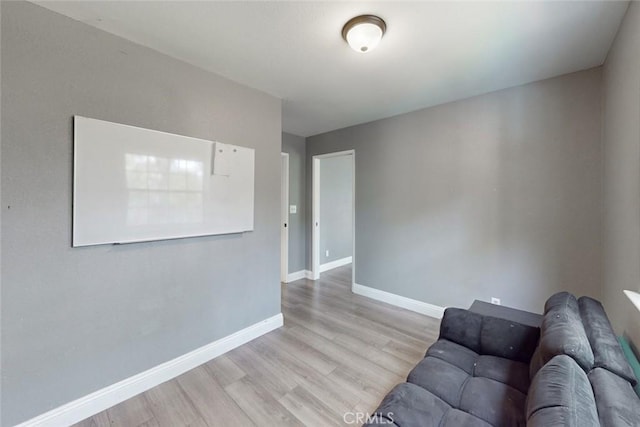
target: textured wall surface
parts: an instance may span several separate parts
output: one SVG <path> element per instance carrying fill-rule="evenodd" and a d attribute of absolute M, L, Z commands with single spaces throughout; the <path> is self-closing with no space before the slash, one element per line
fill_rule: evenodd
<path fill-rule="evenodd" d="M 600 298 L 602 263 L 601 68 L 596 68 L 307 138 L 307 165 L 312 155 L 352 149 L 356 152 L 355 278 L 357 283 L 440 306 L 469 306 L 474 299 L 501 298 L 503 304 L 539 312 L 546 298 L 555 291 L 563 289 Z M 310 180 L 306 187 L 310 204 Z"/>
<path fill-rule="evenodd" d="M 2 426 L 15 424 L 228 335 L 280 312 L 279 257 L 279 189 L 281 134 L 281 106 L 279 100 L 26 2 L 2 2 L 2 307 Z M 248 233 L 115 246 L 71 248 L 73 148 L 72 115 L 81 115 L 125 124 L 256 148 L 255 230 Z"/>
<path fill-rule="evenodd" d="M 622 293 L 624 289 L 640 290 L 640 3 L 631 2 L 619 31 L 605 63 L 603 74 L 603 137 L 604 159 L 604 259 L 603 301 L 615 328 L 621 333 L 630 311 L 635 309 Z M 636 325 L 636 334 L 640 334 L 640 327 Z"/>

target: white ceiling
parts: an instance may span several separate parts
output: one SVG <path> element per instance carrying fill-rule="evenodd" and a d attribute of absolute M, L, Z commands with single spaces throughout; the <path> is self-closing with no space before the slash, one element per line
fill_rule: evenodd
<path fill-rule="evenodd" d="M 44 2 L 40 5 L 114 34 L 118 35 L 283 99 L 283 130 L 292 133 L 307 136 L 600 65 L 605 59 L 629 2 L 597 1 L 552 2 L 548 1 L 520 2 L 284 2 L 278 1 L 238 2 L 94 1 Z M 364 13 L 379 15 L 387 22 L 387 32 L 378 48 L 367 54 L 354 53 L 341 38 L 341 27 L 351 17 Z"/>

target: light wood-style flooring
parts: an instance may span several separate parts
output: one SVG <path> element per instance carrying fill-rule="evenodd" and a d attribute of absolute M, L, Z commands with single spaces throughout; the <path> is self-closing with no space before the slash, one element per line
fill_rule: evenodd
<path fill-rule="evenodd" d="M 129 427 L 275 426 L 288 425 L 325 426 L 346 425 L 342 418 L 346 412 L 373 412 L 384 395 L 396 384 L 404 381 L 409 371 L 423 356 L 428 346 L 437 338 L 439 320 L 385 304 L 350 293 L 351 265 L 323 273 L 319 281 L 302 280 L 282 286 L 282 311 L 284 315 L 284 326 L 186 373 L 79 423 L 77 427 L 125 426 Z"/>

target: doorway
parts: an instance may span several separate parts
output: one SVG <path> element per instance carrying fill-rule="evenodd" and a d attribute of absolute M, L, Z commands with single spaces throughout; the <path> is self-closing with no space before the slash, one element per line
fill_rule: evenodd
<path fill-rule="evenodd" d="M 282 283 L 286 283 L 288 275 L 288 255 L 289 229 L 288 225 L 289 221 L 289 153 L 281 153 L 281 234 L 281 270 L 280 279 Z"/>
<path fill-rule="evenodd" d="M 338 152 L 312 156 L 312 276 L 313 280 L 319 279 L 322 272 L 351 263 L 352 285 L 355 278 L 355 149 Z"/>

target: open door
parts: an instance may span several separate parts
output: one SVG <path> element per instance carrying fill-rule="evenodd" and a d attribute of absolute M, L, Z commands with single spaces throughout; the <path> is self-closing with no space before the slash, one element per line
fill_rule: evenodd
<path fill-rule="evenodd" d="M 352 285 L 355 280 L 355 156 L 355 150 L 344 151 L 312 156 L 312 240 L 311 244 L 312 254 L 312 280 L 319 280 L 321 272 L 352 263 Z M 349 180 L 338 179 L 339 183 L 345 182 L 350 188 L 342 186 L 342 190 L 351 190 L 340 192 L 352 198 L 348 209 L 341 209 L 340 206 L 347 206 L 343 203 L 335 203 L 337 200 L 324 200 L 324 206 L 322 198 L 323 186 L 321 169 L 325 169 L 322 165 L 323 161 L 327 167 L 330 161 L 340 159 L 351 166 L 345 169 L 351 175 Z M 322 246 L 321 241 L 328 241 L 326 236 L 335 235 L 335 230 L 340 230 L 339 235 L 343 237 L 350 234 L 349 251 L 330 251 L 327 245 Z M 348 230 L 335 227 L 336 223 L 331 221 L 326 213 L 340 211 L 340 217 L 344 219 L 346 211 L 348 219 L 350 210 L 350 219 L 345 220 L 349 224 Z M 330 172 L 325 174 L 325 181 L 327 176 L 334 178 L 338 177 Z M 323 219 L 323 206 L 325 211 Z"/>
<path fill-rule="evenodd" d="M 280 278 L 281 282 L 286 283 L 288 276 L 288 261 L 289 219 L 288 207 L 289 201 L 289 153 L 281 153 L 281 273 Z"/>

